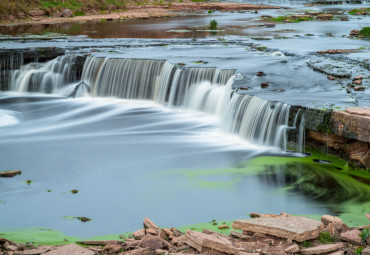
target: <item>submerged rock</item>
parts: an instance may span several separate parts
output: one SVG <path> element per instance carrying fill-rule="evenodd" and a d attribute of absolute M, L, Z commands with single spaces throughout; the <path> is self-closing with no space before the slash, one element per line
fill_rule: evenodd
<path fill-rule="evenodd" d="M 90 93 L 90 87 L 83 81 L 76 86 L 74 90 L 69 96 L 70 97 L 75 98 L 79 97 L 83 97 Z"/>

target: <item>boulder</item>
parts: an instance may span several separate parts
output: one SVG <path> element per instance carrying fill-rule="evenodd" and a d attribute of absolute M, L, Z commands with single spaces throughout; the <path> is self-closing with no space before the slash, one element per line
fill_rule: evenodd
<path fill-rule="evenodd" d="M 286 253 L 295 253 L 299 252 L 300 249 L 298 245 L 297 244 L 293 244 L 289 246 L 284 250 Z"/>
<path fill-rule="evenodd" d="M 155 229 L 151 228 L 147 228 L 149 229 L 145 229 L 145 233 L 151 235 L 155 236 L 158 235 L 159 230 L 158 233 Z"/>
<path fill-rule="evenodd" d="M 325 225 L 329 225 L 329 223 L 342 223 L 343 221 L 339 218 L 334 216 L 328 215 L 322 215 L 321 220 L 321 222 L 325 224 Z"/>
<path fill-rule="evenodd" d="M 163 228 L 162 231 L 165 232 L 169 239 L 171 240 L 175 238 L 175 236 L 171 230 L 166 228 Z"/>
<path fill-rule="evenodd" d="M 324 224 L 315 220 L 309 219 L 304 217 L 292 216 L 287 217 L 269 218 L 258 218 L 234 221 L 232 225 L 234 229 L 237 229 L 245 231 L 251 231 L 257 233 L 266 234 L 300 242 L 307 240 L 314 239 L 318 237 L 320 232 L 324 229 Z"/>
<path fill-rule="evenodd" d="M 361 85 L 362 84 L 362 80 L 355 80 L 352 82 L 356 85 Z"/>
<path fill-rule="evenodd" d="M 121 245 L 115 244 L 109 244 L 105 246 L 103 250 L 103 254 L 107 254 L 107 255 L 111 254 L 115 254 L 119 253 L 122 249 L 123 247 Z"/>
<path fill-rule="evenodd" d="M 152 250 L 161 249 L 168 247 L 168 244 L 158 236 L 145 235 L 141 240 L 139 246 L 144 248 L 148 248 Z"/>
<path fill-rule="evenodd" d="M 87 248 L 82 247 L 76 244 L 67 244 L 69 245 L 65 245 L 54 247 L 56 248 L 52 250 L 43 254 L 48 255 L 67 255 L 65 254 L 72 255 L 82 255 L 80 254 L 87 255 L 95 255 L 95 252 Z"/>
<path fill-rule="evenodd" d="M 302 249 L 301 249 L 300 253 L 304 255 L 317 254 L 324 254 L 335 251 L 344 247 L 344 244 L 342 243 L 335 243 L 333 244 L 319 245 L 319 246 Z"/>
<path fill-rule="evenodd" d="M 229 254 L 238 254 L 239 250 L 232 245 L 231 241 L 224 237 L 206 234 L 190 230 L 188 230 L 185 235 L 187 238 L 187 244 L 191 246 L 200 252 L 201 252 L 207 248 L 220 252 L 223 252 Z"/>
<path fill-rule="evenodd" d="M 135 231 L 134 230 L 133 235 L 136 240 L 141 240 L 145 235 L 145 233 L 143 229 Z"/>
<path fill-rule="evenodd" d="M 335 80 L 336 79 L 335 76 L 331 75 L 327 75 L 327 79 L 331 80 Z"/>
<path fill-rule="evenodd" d="M 69 9 L 64 9 L 61 15 L 63 17 L 69 17 L 73 16 L 73 12 Z"/>
<path fill-rule="evenodd" d="M 349 242 L 356 245 L 361 245 L 361 239 L 359 235 L 361 234 L 361 231 L 356 229 L 352 229 L 354 230 L 351 230 L 344 232 L 340 235 L 340 238 L 345 241 Z"/>
<path fill-rule="evenodd" d="M 149 218 L 145 218 L 143 222 L 144 228 L 147 229 L 154 229 L 158 231 L 160 230 L 158 226 L 152 222 Z"/>

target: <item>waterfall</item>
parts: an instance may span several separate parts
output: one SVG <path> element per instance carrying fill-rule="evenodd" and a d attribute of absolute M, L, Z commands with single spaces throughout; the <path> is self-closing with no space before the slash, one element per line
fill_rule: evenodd
<path fill-rule="evenodd" d="M 213 67 L 183 67 L 179 68 L 165 60 L 135 59 L 96 57 L 88 57 L 84 64 L 81 79 L 71 95 L 71 97 L 83 96 L 89 93 L 94 97 L 112 97 L 129 99 L 150 100 L 166 106 L 194 110 L 208 113 L 218 116 L 223 130 L 229 133 L 236 134 L 242 138 L 255 144 L 279 147 L 285 150 L 287 141 L 286 132 L 288 123 L 290 106 L 286 104 L 277 102 L 271 102 L 252 95 L 242 95 L 233 92 L 233 86 L 235 69 L 220 69 Z M 51 93 L 72 82 L 78 83 L 73 72 L 73 56 L 63 56 L 43 64 L 33 63 L 23 66 L 12 74 L 11 89 L 17 91 L 33 91 Z"/>
<path fill-rule="evenodd" d="M 52 93 L 63 86 L 69 83 L 76 82 L 77 78 L 76 74 L 76 70 L 73 70 L 73 64 L 75 60 L 75 56 L 64 55 L 45 63 L 30 63 L 26 65 L 22 65 L 20 69 L 12 71 L 9 86 L 10 90 L 21 92 L 33 92 Z"/>
<path fill-rule="evenodd" d="M 235 94 L 232 97 L 223 122 L 223 128 L 226 132 L 235 133 L 241 137 L 256 144 L 280 147 L 286 150 L 286 131 L 289 115 L 290 105 L 278 102 L 271 102 L 255 96 Z"/>

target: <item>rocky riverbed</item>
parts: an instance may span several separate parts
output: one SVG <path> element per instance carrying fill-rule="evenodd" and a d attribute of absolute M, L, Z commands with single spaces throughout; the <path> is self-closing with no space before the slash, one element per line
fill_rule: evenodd
<path fill-rule="evenodd" d="M 329 254 L 333 255 L 348 254 L 355 254 L 370 255 L 370 225 L 350 228 L 339 218 L 329 215 L 322 215 L 320 221 L 298 216 L 294 216 L 284 213 L 279 215 L 251 213 L 250 219 L 234 221 L 231 226 L 225 224 L 219 225 L 217 229 L 234 229 L 228 236 L 205 228 L 200 232 L 189 229 L 184 233 L 175 228 L 160 228 L 148 218 L 144 218 L 143 228 L 133 232 L 129 237 L 119 240 L 87 241 L 80 241 L 71 244 L 58 246 L 42 245 L 36 247 L 29 243 L 18 243 L 0 237 L 0 254 L 9 255 L 37 255 L 41 254 L 54 255 L 74 254 L 95 255 L 101 254 L 112 255 L 144 255 L 185 254 L 243 255 L 274 254 L 278 255 L 293 254 Z M 370 214 L 363 215 L 370 220 Z"/>

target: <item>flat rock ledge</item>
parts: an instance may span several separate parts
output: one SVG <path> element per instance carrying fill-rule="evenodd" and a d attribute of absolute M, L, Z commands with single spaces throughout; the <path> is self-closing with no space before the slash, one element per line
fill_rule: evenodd
<path fill-rule="evenodd" d="M 257 233 L 264 234 L 268 234 L 273 236 L 280 237 L 301 242 L 308 240 L 317 238 L 319 234 L 324 228 L 324 224 L 321 222 L 303 217 L 293 216 L 287 217 L 263 218 L 255 218 L 243 220 L 238 220 L 233 222 L 232 227 L 235 229 L 246 231 L 251 231 Z"/>
<path fill-rule="evenodd" d="M 229 236 L 206 229 L 201 232 L 192 230 L 188 230 L 184 233 L 175 228 L 160 228 L 147 217 L 143 223 L 143 228 L 134 231 L 131 237 L 120 240 L 88 241 L 81 241 L 72 244 L 56 246 L 42 245 L 36 247 L 29 243 L 25 244 L 19 243 L 0 237 L 0 255 L 184 255 L 197 254 L 220 255 L 280 255 L 303 254 L 354 255 L 356 250 L 363 247 L 362 255 L 370 255 L 370 238 L 358 246 L 359 239 L 358 234 L 370 225 L 353 228 L 350 228 L 338 218 L 330 215 L 323 215 L 320 222 L 306 218 L 293 216 L 283 213 L 279 215 L 251 213 L 252 219 L 235 221 L 231 226 L 244 231 L 239 232 L 231 230 Z M 332 243 L 322 245 L 321 233 L 332 236 Z"/>

